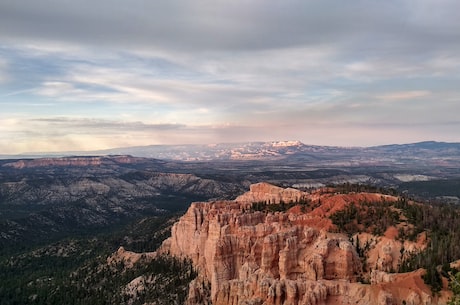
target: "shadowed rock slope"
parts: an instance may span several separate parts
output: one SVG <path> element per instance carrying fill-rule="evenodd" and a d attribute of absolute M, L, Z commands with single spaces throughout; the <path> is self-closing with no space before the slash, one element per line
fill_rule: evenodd
<path fill-rule="evenodd" d="M 38 242 L 53 241 L 78 234 L 95 232 L 139 219 L 146 216 L 159 215 L 185 210 L 192 201 L 214 198 L 229 198 L 230 194 L 240 193 L 244 190 L 240 184 L 212 179 L 202 178 L 191 173 L 172 172 L 164 161 L 152 159 L 135 158 L 128 156 L 111 156 L 107 157 L 75 157 L 20 160 L 7 160 L 0 162 L 0 254 L 12 252 L 23 246 L 27 247 Z"/>

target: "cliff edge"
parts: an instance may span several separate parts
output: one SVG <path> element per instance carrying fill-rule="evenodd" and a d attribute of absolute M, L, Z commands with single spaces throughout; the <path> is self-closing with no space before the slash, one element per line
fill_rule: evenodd
<path fill-rule="evenodd" d="M 265 183 L 260 183 L 252 186 L 249 192 L 232 201 L 218 201 L 206 203 L 193 203 L 188 210 L 172 228 L 172 234 L 158 251 L 178 257 L 191 259 L 199 274 L 198 278 L 191 283 L 188 304 L 241 305 L 371 304 L 445 304 L 446 297 L 433 296 L 428 286 L 424 284 L 422 277 L 424 273 L 422 269 L 407 273 L 388 273 L 398 267 L 405 255 L 419 251 L 426 246 L 426 240 L 404 241 L 395 237 L 394 228 L 389 227 L 382 236 L 363 232 L 350 236 L 340 232 L 331 220 L 330 216 L 357 203 L 370 202 L 374 204 L 396 201 L 396 197 L 372 193 L 360 193 L 338 194 L 325 189 L 309 193 L 293 189 L 285 189 Z M 272 209 L 283 204 L 283 209 Z M 210 289 L 205 289 L 206 283 L 210 284 Z"/>

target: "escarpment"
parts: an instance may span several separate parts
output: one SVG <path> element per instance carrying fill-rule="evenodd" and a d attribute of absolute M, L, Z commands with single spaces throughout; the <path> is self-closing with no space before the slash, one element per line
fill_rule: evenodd
<path fill-rule="evenodd" d="M 171 237 L 165 241 L 159 251 L 173 256 L 191 258 L 200 276 L 191 283 L 188 304 L 245 305 L 370 304 L 422 304 L 443 304 L 439 299 L 432 297 L 429 287 L 423 283 L 421 270 L 405 274 L 387 273 L 389 267 L 399 264 L 404 253 L 402 243 L 384 236 L 364 235 L 349 236 L 339 232 L 329 217 L 332 213 L 364 200 L 378 202 L 397 200 L 393 197 L 369 193 L 347 194 L 333 194 L 307 193 L 292 189 L 287 190 L 264 183 L 252 186 L 251 191 L 239 197 L 234 201 L 219 201 L 207 203 L 193 203 L 183 217 L 173 226 Z M 290 202 L 283 210 L 270 211 L 271 205 Z M 404 246 L 416 252 L 422 246 L 405 242 Z M 204 282 L 210 283 L 210 291 L 203 290 Z M 266 202 L 262 209 L 255 203 Z M 363 255 L 364 244 L 370 248 Z"/>
<path fill-rule="evenodd" d="M 141 158 L 137 158 L 127 155 L 115 155 L 117 156 L 102 157 L 98 156 L 92 157 L 66 157 L 31 159 L 26 159 L 20 160 L 13 162 L 4 164 L 3 166 L 8 167 L 19 169 L 27 168 L 50 167 L 63 167 L 67 166 L 78 167 L 82 167 L 99 166 L 103 164 L 107 165 L 112 164 L 133 164 L 142 162 L 144 160 Z"/>

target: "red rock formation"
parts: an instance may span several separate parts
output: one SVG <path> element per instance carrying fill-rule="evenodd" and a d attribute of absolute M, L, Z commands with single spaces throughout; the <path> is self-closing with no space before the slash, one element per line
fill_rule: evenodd
<path fill-rule="evenodd" d="M 267 183 L 262 182 L 250 186 L 250 191 L 236 198 L 236 202 L 264 202 L 273 204 L 283 202 L 287 203 L 292 202 L 298 202 L 308 196 L 308 193 L 300 191 L 296 189 L 290 188 L 284 189 L 286 188 L 277 187 Z"/>
<path fill-rule="evenodd" d="M 371 194 L 328 195 L 309 194 L 292 189 L 284 189 L 263 183 L 251 186 L 251 191 L 239 197 L 234 201 L 223 201 L 208 203 L 193 203 L 185 214 L 172 228 L 172 236 L 166 240 L 159 251 L 169 253 L 174 256 L 191 258 L 200 275 L 200 279 L 191 283 L 189 304 L 204 304 L 203 278 L 211 284 L 210 301 L 215 305 L 282 305 L 331 304 L 401 304 L 403 299 L 414 304 L 429 304 L 433 302 L 429 287 L 423 284 L 420 273 L 411 273 L 403 275 L 391 275 L 383 272 L 400 259 L 394 254 L 402 247 L 385 239 L 375 239 L 374 245 L 383 244 L 382 249 L 377 249 L 375 253 L 385 255 L 380 261 L 374 261 L 376 267 L 371 276 L 372 285 L 366 285 L 358 282 L 358 278 L 363 275 L 362 261 L 358 256 L 355 248 L 346 235 L 331 232 L 326 229 L 334 227 L 327 216 L 337 210 L 345 207 L 353 202 L 364 201 L 390 200 L 394 197 Z M 321 200 L 322 204 L 308 213 L 302 213 L 299 208 L 284 212 L 268 213 L 257 211 L 248 212 L 252 202 L 266 201 L 271 203 L 295 201 L 301 198 L 316 201 Z M 404 280 L 414 284 L 402 290 L 390 283 L 394 282 L 401 286 Z"/>

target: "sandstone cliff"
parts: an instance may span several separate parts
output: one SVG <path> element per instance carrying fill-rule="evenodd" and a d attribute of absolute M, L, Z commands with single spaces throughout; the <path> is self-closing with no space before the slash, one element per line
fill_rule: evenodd
<path fill-rule="evenodd" d="M 206 203 L 193 203 L 185 214 L 172 228 L 172 236 L 164 242 L 159 251 L 179 257 L 191 258 L 200 275 L 190 286 L 189 304 L 203 304 L 210 301 L 214 305 L 254 305 L 361 304 L 425 304 L 443 304 L 440 299 L 432 297 L 429 287 L 421 280 L 422 270 L 405 274 L 390 274 L 385 272 L 400 262 L 402 243 L 386 236 L 375 236 L 368 234 L 366 242 L 371 248 L 371 257 L 359 257 L 354 242 L 363 242 L 363 236 L 354 239 L 339 233 L 334 233 L 334 226 L 327 216 L 336 211 L 356 202 L 364 200 L 377 202 L 396 199 L 394 197 L 368 193 L 350 194 L 317 193 L 310 194 L 292 189 L 284 189 L 263 183 L 251 186 L 251 190 L 234 201 L 221 201 Z M 305 211 L 297 206 L 285 211 L 272 213 L 252 210 L 252 202 L 262 202 L 271 204 L 294 201 L 307 200 L 311 207 Z M 418 248 L 416 242 L 403 245 L 415 252 Z M 210 293 L 206 294 L 203 288 L 206 281 L 210 283 Z M 362 281 L 372 283 L 363 285 Z"/>
<path fill-rule="evenodd" d="M 262 182 L 263 183 L 252 184 L 250 187 L 250 191 L 244 194 L 237 197 L 235 201 L 240 202 L 246 203 L 259 202 L 269 203 L 273 204 L 283 202 L 287 203 L 292 202 L 298 202 L 305 199 L 308 194 L 299 190 L 291 188 L 286 189 Z"/>

